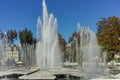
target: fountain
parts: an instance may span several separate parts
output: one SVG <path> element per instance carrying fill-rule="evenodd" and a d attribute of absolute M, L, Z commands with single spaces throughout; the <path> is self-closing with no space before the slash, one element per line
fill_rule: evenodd
<path fill-rule="evenodd" d="M 28 44 L 23 44 L 23 46 L 19 45 L 18 46 L 19 48 L 20 60 L 18 61 L 23 62 L 25 67 L 32 67 L 36 66 L 36 62 L 35 49 L 35 45 L 33 43 L 32 45 Z"/>
<path fill-rule="evenodd" d="M 4 48 L 2 39 L 0 37 L 0 66 L 4 64 L 3 63 L 4 59 L 3 61 Z M 1 72 L 1 67 L 0 70 Z M 0 35 L 1 35 L 1 34 L 0 33 Z"/>
<path fill-rule="evenodd" d="M 32 80 L 36 79 L 41 80 L 39 79 L 46 80 L 63 80 L 63 78 L 69 80 L 80 80 L 97 79 L 110 78 L 112 77 L 106 76 L 107 75 L 103 72 L 108 68 L 106 67 L 101 68 L 99 65 L 100 53 L 99 47 L 97 43 L 97 41 L 96 34 L 93 32 L 88 28 L 82 27 L 78 29 L 78 33 L 80 34 L 80 49 L 79 49 L 77 41 L 77 40 L 75 37 L 76 43 L 76 56 L 77 68 L 76 66 L 71 68 L 66 67 L 68 68 L 62 67 L 61 69 L 62 63 L 62 57 L 61 52 L 59 46 L 57 30 L 57 20 L 54 16 L 53 14 L 48 14 L 47 8 L 45 2 L 45 0 L 43 0 L 43 5 L 42 3 L 43 11 L 43 15 L 42 20 L 39 16 L 38 18 L 37 27 L 37 33 L 36 37 L 37 41 L 36 47 L 33 45 L 24 44 L 22 47 L 20 45 L 19 48 L 21 54 L 21 58 L 26 66 L 18 68 L 11 70 L 13 69 L 6 71 L 3 75 L 2 71 L 0 74 L 3 76 L 11 76 L 15 75 L 16 77 L 14 78 L 16 78 L 27 80 Z M 1 56 L 2 55 L 4 54 L 4 48 L 5 42 L 3 45 L 2 40 L 0 40 L 0 55 L 0 59 L 4 59 Z M 33 68 L 33 66 L 36 66 L 40 68 Z M 103 61 L 105 61 L 106 55 L 105 56 Z M 80 27 L 79 23 L 78 26 L 79 27 Z M 79 67 L 80 65 L 82 66 L 80 67 Z M 80 64 L 82 63 L 82 65 Z M 26 67 L 27 65 L 27 69 Z M 61 68 L 58 68 L 59 67 Z M 83 69 L 80 69 L 81 68 Z"/>
<path fill-rule="evenodd" d="M 59 47 L 58 39 L 57 28 L 57 20 L 54 16 L 53 14 L 48 14 L 47 8 L 45 2 L 45 0 L 43 0 L 43 5 L 42 3 L 43 11 L 43 16 L 41 21 L 40 17 L 38 18 L 37 29 L 37 45 L 36 50 L 37 62 L 37 66 L 41 67 L 40 68 L 40 69 L 55 68 L 60 66 L 61 64 L 61 55 Z"/>
<path fill-rule="evenodd" d="M 96 34 L 93 32 L 88 28 L 84 27 L 80 27 L 79 23 L 78 26 L 79 27 L 78 31 L 80 34 L 80 47 L 81 45 L 80 50 L 81 53 L 79 54 L 82 54 L 83 58 L 82 61 L 83 59 L 82 66 L 83 64 L 82 68 L 83 74 L 85 77 L 86 78 L 91 79 L 89 78 L 96 77 L 95 73 L 96 74 L 100 74 L 99 75 L 101 74 L 103 70 L 102 71 L 99 67 L 98 69 L 99 63 L 98 65 L 99 61 L 100 53 L 99 47 L 97 41 Z"/>
<path fill-rule="evenodd" d="M 9 60 L 8 62 L 8 56 L 5 54 L 8 54 L 4 52 L 8 49 L 8 42 L 7 44 L 8 40 L 8 37 L 6 32 L 4 33 L 0 33 L 0 71 L 2 71 L 7 70 L 13 68 L 11 67 L 12 63 L 12 60 Z"/>

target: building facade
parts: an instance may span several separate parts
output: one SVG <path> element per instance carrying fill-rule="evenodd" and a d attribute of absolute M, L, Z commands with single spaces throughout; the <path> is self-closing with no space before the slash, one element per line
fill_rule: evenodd
<path fill-rule="evenodd" d="M 4 55 L 5 59 L 5 61 L 11 60 L 15 62 L 17 62 L 19 59 L 19 54 L 18 47 L 16 46 L 10 46 L 6 47 Z"/>

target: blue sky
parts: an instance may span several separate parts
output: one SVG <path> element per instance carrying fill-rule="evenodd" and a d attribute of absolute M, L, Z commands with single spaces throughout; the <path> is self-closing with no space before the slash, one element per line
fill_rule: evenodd
<path fill-rule="evenodd" d="M 99 18 L 106 18 L 109 16 L 116 16 L 120 17 L 120 0 L 46 0 L 47 8 L 48 6 L 48 11 L 49 13 L 53 13 L 56 18 L 57 18 L 58 22 L 58 31 L 66 40 L 67 41 L 70 35 L 75 31 L 77 31 L 77 22 L 79 22 L 81 26 L 89 26 L 95 33 L 97 29 L 96 23 L 101 19 Z M 0 0 L 0 28 L 2 32 L 4 32 L 11 29 L 15 29 L 18 31 L 24 29 L 25 27 L 29 29 L 33 32 L 34 36 L 36 35 L 36 30 L 37 20 L 38 16 L 42 16 L 42 0 Z"/>

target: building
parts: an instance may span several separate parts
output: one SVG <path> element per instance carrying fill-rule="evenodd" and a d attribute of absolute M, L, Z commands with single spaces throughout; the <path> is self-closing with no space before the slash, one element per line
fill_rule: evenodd
<path fill-rule="evenodd" d="M 4 55 L 5 59 L 5 61 L 11 60 L 15 62 L 17 62 L 19 59 L 19 54 L 18 47 L 14 45 L 15 46 L 10 46 L 6 47 Z"/>

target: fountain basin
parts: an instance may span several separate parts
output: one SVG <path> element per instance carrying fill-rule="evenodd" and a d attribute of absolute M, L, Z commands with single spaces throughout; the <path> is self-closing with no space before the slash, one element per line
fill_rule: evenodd
<path fill-rule="evenodd" d="M 82 75 L 79 70 L 74 69 L 60 68 L 50 68 L 46 70 L 41 70 L 31 74 L 27 75 L 20 76 L 19 79 L 25 79 L 23 80 L 29 79 L 29 80 L 33 79 L 44 80 L 42 79 L 47 80 L 53 80 L 58 78 L 56 77 L 65 76 L 70 76 L 80 78 L 82 77 Z"/>
<path fill-rule="evenodd" d="M 0 72 L 0 77 L 12 76 L 15 75 L 19 76 L 20 75 L 25 75 L 33 73 L 39 70 L 39 68 L 15 68 L 17 69 L 13 69 L 5 71 Z"/>

